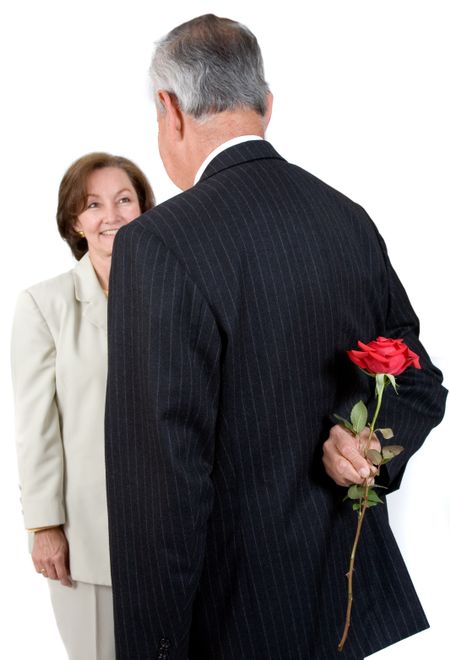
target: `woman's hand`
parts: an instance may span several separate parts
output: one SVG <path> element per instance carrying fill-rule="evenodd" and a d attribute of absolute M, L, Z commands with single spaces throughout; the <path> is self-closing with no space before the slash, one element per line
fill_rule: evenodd
<path fill-rule="evenodd" d="M 72 581 L 70 576 L 69 559 L 69 548 L 67 540 L 62 527 L 55 527 L 35 532 L 34 544 L 32 552 L 32 559 L 37 572 L 51 579 L 60 580 L 62 585 L 72 587 Z"/>

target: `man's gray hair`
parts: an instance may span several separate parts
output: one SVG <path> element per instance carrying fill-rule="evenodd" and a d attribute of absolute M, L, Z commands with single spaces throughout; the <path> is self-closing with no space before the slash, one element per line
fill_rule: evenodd
<path fill-rule="evenodd" d="M 175 95 L 181 110 L 197 119 L 202 119 L 214 113 L 239 108 L 250 107 L 262 115 L 266 113 L 267 95 L 270 89 L 264 78 L 263 60 L 256 37 L 243 25 L 234 21 L 209 14 L 196 18 L 177 27 L 157 43 L 150 70 L 154 94 L 160 89 Z"/>

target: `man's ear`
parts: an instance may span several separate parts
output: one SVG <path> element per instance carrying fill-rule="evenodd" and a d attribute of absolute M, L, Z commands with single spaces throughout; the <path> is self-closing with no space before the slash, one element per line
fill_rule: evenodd
<path fill-rule="evenodd" d="M 273 101 L 273 94 L 269 91 L 266 98 L 266 111 L 264 115 L 263 120 L 264 131 L 266 130 L 269 124 L 271 117 L 272 113 Z"/>
<path fill-rule="evenodd" d="M 164 109 L 160 113 L 165 116 L 169 130 L 174 138 L 178 140 L 182 139 L 184 132 L 184 115 L 179 106 L 176 96 L 164 90 L 158 90 L 157 95 L 159 102 Z"/>

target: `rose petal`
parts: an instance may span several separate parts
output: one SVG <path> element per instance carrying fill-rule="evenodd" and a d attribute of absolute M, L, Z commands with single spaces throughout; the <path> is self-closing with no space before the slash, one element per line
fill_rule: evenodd
<path fill-rule="evenodd" d="M 398 375 L 410 366 L 420 369 L 419 356 L 409 349 L 402 338 L 393 339 L 380 336 L 366 344 L 359 339 L 357 343 L 360 351 L 353 350 L 347 351 L 348 356 L 356 365 L 372 374 L 382 373 Z"/>

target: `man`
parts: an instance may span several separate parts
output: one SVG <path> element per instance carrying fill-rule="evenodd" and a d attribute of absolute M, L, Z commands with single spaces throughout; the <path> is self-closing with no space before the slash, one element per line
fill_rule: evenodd
<path fill-rule="evenodd" d="M 107 406 L 107 474 L 117 653 L 118 660 L 165 658 L 180 660 L 325 660 L 335 657 L 346 614 L 345 576 L 357 519 L 340 487 L 370 477 L 370 469 L 352 435 L 329 422 L 331 412 L 346 412 L 359 398 L 372 402 L 372 382 L 349 363 L 344 351 L 380 335 L 402 337 L 420 356 L 423 370 L 404 372 L 401 396 L 385 394 L 384 417 L 396 431 L 396 441 L 407 448 L 384 476 L 391 490 L 398 487 L 405 464 L 443 414 L 445 395 L 440 376 L 418 340 L 418 321 L 390 264 L 382 239 L 363 209 L 298 167 L 287 163 L 263 138 L 270 117 L 271 100 L 256 39 L 243 25 L 207 14 L 178 27 L 157 45 L 151 70 L 157 106 L 160 153 L 169 176 L 184 192 L 149 212 L 119 232 L 115 240 L 110 290 L 109 342 L 110 352 Z M 349 640 L 340 658 L 358 659 L 428 626 L 388 524 L 386 507 L 380 506 L 367 514 L 354 577 L 356 598 Z M 320 460 L 325 440 L 325 468 Z"/>

